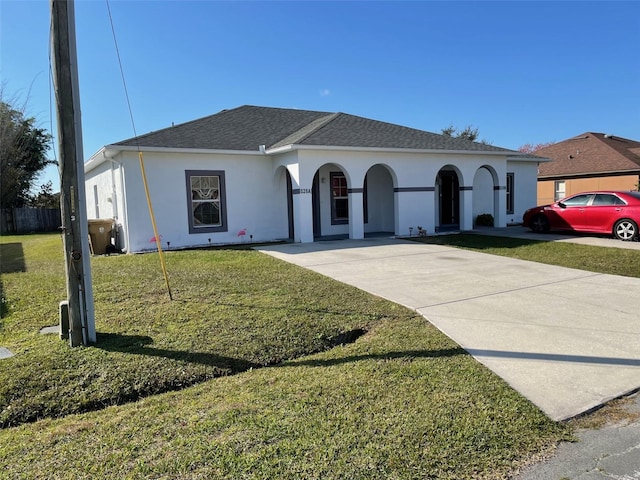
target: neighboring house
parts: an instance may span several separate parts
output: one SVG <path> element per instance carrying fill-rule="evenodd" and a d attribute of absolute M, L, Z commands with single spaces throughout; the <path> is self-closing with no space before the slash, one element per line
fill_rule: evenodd
<path fill-rule="evenodd" d="M 550 204 L 566 196 L 590 190 L 637 190 L 640 182 L 640 142 L 602 133 L 588 132 L 538 150 L 534 153 L 553 160 L 540 165 L 538 175 L 538 205 Z"/>
<path fill-rule="evenodd" d="M 310 243 L 319 238 L 341 236 L 359 240 L 369 234 L 416 235 L 420 226 L 429 234 L 445 230 L 472 230 L 477 214 L 491 213 L 497 227 L 520 222 L 524 211 L 535 203 L 537 163 L 545 159 L 515 151 L 341 113 L 244 106 L 103 147 L 85 163 L 88 218 L 113 218 L 118 225 L 119 247 L 131 253 L 155 249 L 138 154 L 143 154 L 150 195 L 163 246 L 174 248 L 282 240 Z"/>

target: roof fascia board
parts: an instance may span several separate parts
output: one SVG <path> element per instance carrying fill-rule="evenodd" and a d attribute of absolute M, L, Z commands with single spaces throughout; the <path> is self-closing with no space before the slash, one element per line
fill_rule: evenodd
<path fill-rule="evenodd" d="M 207 154 L 213 154 L 211 153 L 230 155 L 264 155 L 259 149 L 253 150 L 236 150 L 214 149 L 188 148 L 164 147 L 127 146 L 117 145 L 109 145 L 103 148 L 109 150 L 113 150 L 137 152 L 139 151 L 143 152 L 166 153 L 184 153 Z"/>
<path fill-rule="evenodd" d="M 506 156 L 510 159 L 517 160 L 540 161 L 551 161 L 547 159 L 538 158 L 514 156 L 514 152 L 486 151 L 464 150 L 425 149 L 397 148 L 367 147 L 337 146 L 303 145 L 292 144 L 284 146 L 266 150 L 265 154 L 277 154 L 297 150 L 305 150 L 346 151 L 361 152 L 402 153 L 435 154 L 456 154 L 471 155 L 494 156 Z"/>
<path fill-rule="evenodd" d="M 94 169 L 104 162 L 107 158 L 106 147 L 102 147 L 84 163 L 84 173 L 88 172 Z"/>
<path fill-rule="evenodd" d="M 507 160 L 512 161 L 532 162 L 545 163 L 553 161 L 550 158 L 534 156 L 524 154 L 520 156 L 512 156 L 507 158 Z"/>

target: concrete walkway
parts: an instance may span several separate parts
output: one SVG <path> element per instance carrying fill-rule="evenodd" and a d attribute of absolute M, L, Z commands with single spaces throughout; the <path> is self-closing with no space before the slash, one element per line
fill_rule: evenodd
<path fill-rule="evenodd" d="M 556 421 L 571 418 L 640 387 L 640 279 L 600 274 L 502 257 L 447 247 L 386 238 L 279 245 L 259 248 L 265 253 L 315 271 L 416 310 Z"/>

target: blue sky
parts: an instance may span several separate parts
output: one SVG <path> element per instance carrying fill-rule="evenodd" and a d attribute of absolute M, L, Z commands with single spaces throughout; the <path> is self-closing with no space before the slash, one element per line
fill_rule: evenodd
<path fill-rule="evenodd" d="M 145 1 L 109 0 L 137 133 L 142 134 L 246 104 L 348 113 L 438 133 L 451 124 L 460 128 L 471 125 L 479 129 L 481 139 L 505 148 L 562 140 L 590 130 L 640 140 L 640 1 L 468 1 Z M 75 5 L 82 119 L 85 160 L 104 145 L 134 136 L 105 0 L 77 0 Z M 58 134 L 50 101 L 49 46 L 50 4 L 41 0 L 0 0 L 1 43 L 0 66 L 5 98 L 18 97 L 41 127 Z M 47 169 L 40 181 L 52 180 L 58 189 L 58 176 L 56 167 Z"/>

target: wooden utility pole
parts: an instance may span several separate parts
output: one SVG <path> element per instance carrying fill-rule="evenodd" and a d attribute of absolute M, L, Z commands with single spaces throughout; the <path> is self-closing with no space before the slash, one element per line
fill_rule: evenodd
<path fill-rule="evenodd" d="M 73 0 L 51 0 L 52 40 L 54 83 L 56 102 L 61 181 L 61 207 L 68 303 L 69 342 L 72 347 L 96 341 L 88 234 L 88 224 L 86 206 L 83 153 L 78 82 L 74 5 Z"/>

